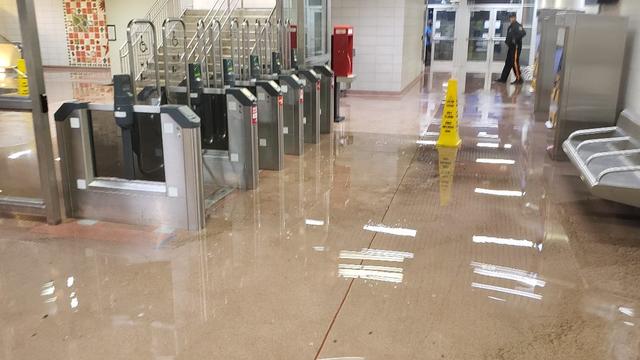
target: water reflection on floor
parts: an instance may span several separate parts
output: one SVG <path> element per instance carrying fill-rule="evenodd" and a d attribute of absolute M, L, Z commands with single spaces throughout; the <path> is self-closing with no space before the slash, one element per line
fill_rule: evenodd
<path fill-rule="evenodd" d="M 0 358 L 15 359 L 51 358 L 122 359 L 495 359 L 638 359 L 640 353 L 640 245 L 637 238 L 640 211 L 591 197 L 569 163 L 551 162 L 545 154 L 546 129 L 531 116 L 532 97 L 526 87 L 503 86 L 476 90 L 473 77 L 466 82 L 460 121 L 463 144 L 459 149 L 435 149 L 433 144 L 437 136 L 444 82 L 448 75 L 440 75 L 437 81 L 427 77 L 405 94 L 392 97 L 350 96 L 343 100 L 347 119 L 317 145 L 307 145 L 305 157 L 287 156 L 284 172 L 261 172 L 259 190 L 235 193 L 218 204 L 208 220 L 206 230 L 197 234 L 83 221 L 52 227 L 26 220 L 0 219 Z"/>
<path fill-rule="evenodd" d="M 0 196 L 25 197 L 40 197 L 40 187 L 37 162 L 37 156 L 33 130 L 32 117 L 30 113 L 0 111 L 0 170 L 4 173 L 0 178 Z M 63 101 L 73 99 L 91 101 L 111 102 L 113 97 L 113 89 L 110 85 L 110 72 L 102 70 L 88 71 L 81 71 L 55 70 L 45 70 L 45 81 L 50 111 L 50 128 L 54 145 L 54 153 L 57 154 L 57 148 L 55 140 L 55 125 L 53 121 L 53 114 Z M 8 79 L 0 85 L 4 88 L 10 87 L 12 83 Z M 4 95 L 12 95 L 8 93 Z"/>

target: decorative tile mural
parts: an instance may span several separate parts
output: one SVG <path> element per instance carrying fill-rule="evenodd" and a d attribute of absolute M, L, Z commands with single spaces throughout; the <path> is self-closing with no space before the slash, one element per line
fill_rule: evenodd
<path fill-rule="evenodd" d="M 69 65 L 73 66 L 106 67 L 110 67 L 109 50 L 109 45 L 107 35 L 105 9 L 105 0 L 63 0 L 69 61 Z"/>

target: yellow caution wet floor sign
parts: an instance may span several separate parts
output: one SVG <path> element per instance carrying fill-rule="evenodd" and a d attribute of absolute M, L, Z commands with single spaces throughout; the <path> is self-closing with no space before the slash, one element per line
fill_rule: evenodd
<path fill-rule="evenodd" d="M 459 134 L 458 123 L 458 108 L 457 99 L 458 95 L 457 84 L 457 80 L 451 78 L 448 82 L 448 87 L 441 122 L 440 134 L 437 143 L 437 147 L 456 147 L 460 145 L 461 141 Z"/>
<path fill-rule="evenodd" d="M 18 75 L 17 78 L 17 87 L 18 95 L 23 96 L 29 96 L 29 89 L 28 80 L 26 75 L 27 73 L 26 64 L 24 59 L 18 59 L 17 64 Z"/>
<path fill-rule="evenodd" d="M 450 201 L 453 188 L 453 184 L 456 160 L 458 151 L 457 147 L 444 147 L 437 147 L 439 164 L 440 206 L 446 206 Z"/>

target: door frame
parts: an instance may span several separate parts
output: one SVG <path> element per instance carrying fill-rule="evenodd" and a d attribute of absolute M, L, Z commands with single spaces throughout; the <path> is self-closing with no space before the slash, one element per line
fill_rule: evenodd
<path fill-rule="evenodd" d="M 469 5 L 469 10 L 467 13 L 467 18 L 465 22 L 466 26 L 464 37 L 467 50 L 464 55 L 464 61 L 466 64 L 467 72 L 487 73 L 491 74 L 502 71 L 504 64 L 503 60 L 497 61 L 494 60 L 494 45 L 496 41 L 504 41 L 505 37 L 495 36 L 495 27 L 497 20 L 497 13 L 500 11 L 508 11 L 516 13 L 518 21 L 522 21 L 522 4 L 496 4 L 492 5 Z M 490 15 L 489 32 L 487 38 L 487 58 L 483 61 L 474 61 L 468 59 L 469 36 L 471 15 L 475 11 L 489 11 Z"/>
<path fill-rule="evenodd" d="M 448 70 L 450 71 L 457 62 L 457 53 L 455 44 L 456 44 L 458 37 L 458 25 L 459 9 L 457 5 L 453 4 L 448 4 L 444 5 L 429 5 L 427 9 L 428 14 L 429 9 L 433 9 L 433 26 L 432 33 L 431 50 L 430 54 L 431 58 L 431 62 L 430 69 L 438 71 L 443 70 Z M 436 37 L 435 24 L 437 17 L 437 13 L 443 11 L 452 11 L 456 13 L 456 18 L 454 28 L 454 33 L 452 37 L 448 36 L 444 37 L 440 36 Z M 441 40 L 449 41 L 453 41 L 453 51 L 452 60 L 442 61 L 435 61 L 435 47 L 436 41 L 443 41 Z"/>

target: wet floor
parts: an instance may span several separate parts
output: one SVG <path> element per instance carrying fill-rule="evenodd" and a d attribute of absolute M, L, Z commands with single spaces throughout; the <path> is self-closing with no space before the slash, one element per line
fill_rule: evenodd
<path fill-rule="evenodd" d="M 259 190 L 235 193 L 222 201 L 209 216 L 206 230 L 199 234 L 83 221 L 52 227 L 26 219 L 0 219 L 0 359 L 577 359 L 638 359 L 640 351 L 640 240 L 637 235 L 640 210 L 591 197 L 569 163 L 550 161 L 545 153 L 547 130 L 531 116 L 532 97 L 527 88 L 497 87 L 488 90 L 467 81 L 460 124 L 463 143 L 458 150 L 437 150 L 434 146 L 441 111 L 442 89 L 427 77 L 405 94 L 392 97 L 350 96 L 344 100 L 344 112 L 348 119 L 299 158 L 287 155 L 284 172 L 261 172 Z"/>

